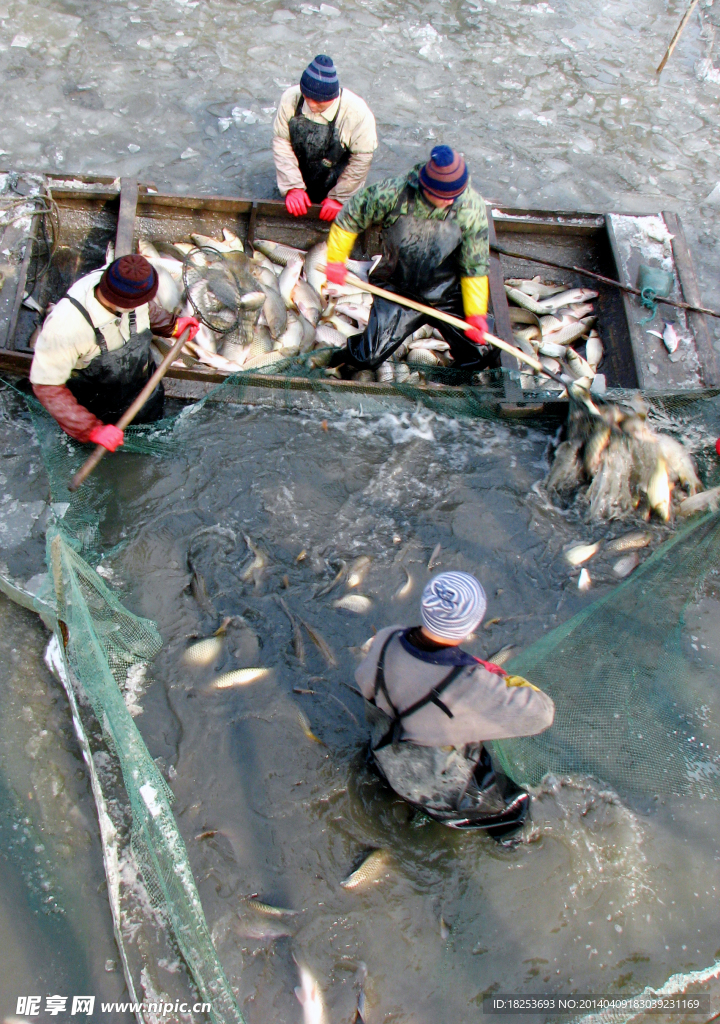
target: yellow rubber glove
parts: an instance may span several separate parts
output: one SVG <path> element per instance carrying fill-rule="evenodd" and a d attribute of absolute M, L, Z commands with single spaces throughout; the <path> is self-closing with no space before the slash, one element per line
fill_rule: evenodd
<path fill-rule="evenodd" d="M 463 302 L 463 306 L 466 319 L 472 316 L 478 315 L 483 317 L 487 314 L 489 293 L 488 277 L 462 278 L 460 283 Z"/>
<path fill-rule="evenodd" d="M 344 264 L 350 256 L 357 234 L 343 230 L 334 222 L 330 229 L 328 238 L 327 263 L 340 263 Z"/>

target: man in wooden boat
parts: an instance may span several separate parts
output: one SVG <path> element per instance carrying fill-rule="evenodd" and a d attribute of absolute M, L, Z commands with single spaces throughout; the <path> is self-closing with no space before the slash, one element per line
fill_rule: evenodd
<path fill-rule="evenodd" d="M 375 119 L 365 101 L 347 89 L 340 88 L 337 72 L 331 58 L 325 55 L 317 55 L 303 73 L 299 86 L 293 86 L 282 95 L 274 124 L 273 151 L 278 187 L 285 200 L 287 211 L 294 216 L 305 216 L 312 203 L 321 203 L 320 219 L 331 222 L 348 199 L 364 186 L 377 142 Z"/>
<path fill-rule="evenodd" d="M 383 258 L 371 280 L 385 282 L 385 288 L 465 319 L 471 326 L 465 333 L 440 322 L 435 323 L 450 346 L 455 367 L 478 369 L 498 365 L 499 352 L 484 344 L 487 323 L 489 248 L 487 215 L 483 198 L 471 187 L 464 157 L 447 146 L 435 146 L 427 163 L 416 165 L 408 174 L 372 184 L 350 198 L 330 229 L 327 254 L 327 280 L 341 285 L 345 283 L 346 265 L 358 234 L 373 225 L 381 226 Z M 429 319 L 424 315 L 376 296 L 365 333 L 352 336 L 333 363 L 374 370 L 398 348 L 403 341 Z"/>
<path fill-rule="evenodd" d="M 521 828 L 529 810 L 530 796 L 494 767 L 483 742 L 538 734 L 553 724 L 554 701 L 522 677 L 509 675 L 500 667 L 462 652 L 460 645 L 477 627 L 485 614 L 486 598 L 481 584 L 469 573 L 454 571 L 437 574 L 424 589 L 421 602 L 421 626 L 410 628 L 394 626 L 379 630 L 355 677 L 365 699 L 373 761 L 394 791 L 411 804 L 451 828 L 483 829 L 498 840 Z"/>
<path fill-rule="evenodd" d="M 137 396 L 156 368 L 150 349 L 153 334 L 165 337 L 177 336 L 188 326 L 192 337 L 200 327 L 198 321 L 190 317 L 177 317 L 163 309 L 154 299 L 158 288 L 158 276 L 151 264 L 141 255 L 128 255 L 78 280 L 50 312 L 37 339 L 30 376 L 34 394 L 67 434 L 80 441 L 100 444 L 112 452 L 123 443 L 123 433 L 114 424 Z M 134 421 L 153 422 L 162 415 L 164 392 L 161 382 Z"/>

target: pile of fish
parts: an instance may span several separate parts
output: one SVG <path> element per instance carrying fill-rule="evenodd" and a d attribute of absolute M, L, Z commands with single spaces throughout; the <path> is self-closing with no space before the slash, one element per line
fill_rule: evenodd
<path fill-rule="evenodd" d="M 598 293 L 586 288 L 568 288 L 564 285 L 536 278 L 531 279 L 506 279 L 505 285 L 516 346 L 527 354 L 535 357 L 549 370 L 562 378 L 567 385 L 575 382 L 597 394 L 602 394 L 606 389 L 605 375 L 597 372 L 604 353 L 599 334 L 595 327 L 597 319 L 592 300 L 597 299 Z M 523 388 L 531 390 L 552 389 L 560 386 L 555 382 L 535 374 L 526 366 L 521 366 L 521 380 Z"/>
<path fill-rule="evenodd" d="M 206 320 L 221 329 L 213 330 L 205 323 L 194 339 L 185 346 L 182 362 L 193 364 L 196 360 L 228 373 L 264 367 L 287 358 L 306 354 L 309 368 L 325 367 L 327 375 L 337 375 L 337 371 L 328 367 L 334 349 L 344 348 L 348 337 L 362 332 L 368 324 L 373 297 L 351 285 L 338 286 L 327 281 L 323 269 L 326 261 L 327 243 L 322 241 L 306 252 L 271 240 L 255 240 L 252 258 L 245 253 L 243 244 L 235 233 L 224 227 L 222 240 L 195 232 L 189 241 L 153 244 L 140 239 L 138 251 L 152 263 L 161 279 L 157 299 L 166 309 L 191 317 L 199 307 Z M 428 367 L 450 365 L 450 348 L 438 330 L 426 325 L 418 329 L 377 371 L 361 370 L 354 375 L 358 381 L 415 382 L 422 380 L 422 371 Z M 348 261 L 348 268 L 364 281 L 381 257 L 366 261 Z M 186 290 L 183 275 L 183 262 L 189 254 L 199 279 Z M 222 255 L 202 275 L 204 254 L 210 249 Z M 223 325 L 232 325 L 232 330 L 222 333 Z M 223 260 L 229 271 L 222 274 Z"/>
<path fill-rule="evenodd" d="M 570 413 L 567 439 L 557 447 L 553 464 L 546 480 L 547 489 L 568 500 L 579 492 L 588 506 L 591 520 L 622 518 L 635 510 L 648 517 L 654 514 L 664 521 L 670 520 L 677 510 L 682 516 L 702 506 L 698 492 L 703 490 L 691 455 L 682 443 L 672 436 L 655 431 L 648 422 L 648 405 L 638 395 L 625 404 L 609 404 L 592 410 L 579 406 Z"/>

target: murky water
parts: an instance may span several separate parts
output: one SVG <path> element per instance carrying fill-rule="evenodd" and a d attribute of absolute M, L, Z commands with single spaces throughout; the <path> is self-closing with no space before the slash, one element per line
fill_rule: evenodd
<path fill-rule="evenodd" d="M 149 671 L 137 721 L 153 756 L 172 766 L 177 815 L 218 951 L 250 1022 L 298 1019 L 293 954 L 317 972 L 335 1020 L 351 1020 L 357 962 L 369 966 L 367 1020 L 459 1022 L 479 1018 L 483 992 L 635 992 L 680 970 L 707 967 L 716 953 L 719 879 L 715 799 L 659 800 L 652 795 L 633 804 L 582 778 L 547 784 L 534 802 L 534 825 L 519 848 L 508 852 L 480 835 L 461 836 L 408 812 L 365 765 L 362 703 L 342 684 L 352 682 L 357 648 L 375 629 L 390 623 L 415 624 L 429 557 L 440 542 L 440 566 L 474 571 L 490 595 L 487 620 L 499 619 L 471 645 L 475 653 L 489 655 L 508 642 L 523 647 L 612 586 L 598 564 L 594 590 L 582 595 L 561 554 L 563 543 L 591 536 L 575 512 L 558 513 L 530 488 L 546 472 L 547 433 L 521 426 L 449 421 L 420 410 L 275 411 L 227 406 L 195 414 L 182 437 L 186 447 L 180 460 L 120 460 L 102 469 L 118 496 L 117 519 L 104 527 L 107 547 L 125 536 L 125 548 L 102 566 L 131 609 L 158 622 L 165 646 Z M 342 563 L 364 554 L 373 560 L 359 589 L 374 602 L 367 616 L 352 615 L 333 606 L 345 587 L 318 595 Z M 391 851 L 387 876 L 365 893 L 347 893 L 339 885 L 365 849 L 379 847 Z M 239 616 L 216 663 L 205 668 L 188 668 L 181 659 L 191 635 L 208 636 L 225 616 Z M 298 659 L 281 599 L 325 638 L 339 664 L 330 666 L 305 632 L 305 664 Z M 232 667 L 272 667 L 273 676 L 245 688 L 213 691 L 213 678 Z M 239 900 L 249 892 L 302 913 L 282 922 L 258 917 Z M 188 550 L 213 607 L 202 608 L 189 591 Z M 247 538 L 267 557 L 267 566 L 254 573 Z M 308 740 L 297 718 L 301 708 L 322 745 Z M 406 566 L 413 588 L 405 599 L 394 596 L 406 579 Z M 696 627 L 711 643 L 713 626 Z"/>
<path fill-rule="evenodd" d="M 298 1019 L 290 947 L 318 972 L 338 1020 L 351 1019 L 355 961 L 369 964 L 368 1020 L 469 1020 L 479 1015 L 478 997 L 487 990 L 636 990 L 677 970 L 706 966 L 717 952 L 715 804 L 711 801 L 629 808 L 579 781 L 544 792 L 535 803 L 536 840 L 509 855 L 488 842 L 410 820 L 363 764 L 360 702 L 343 687 L 356 663 L 348 648 L 366 640 L 372 626 L 413 621 L 429 554 L 441 542 L 443 564 L 479 574 L 492 598 L 488 618 L 501 618 L 472 648 L 489 655 L 508 642 L 523 646 L 602 592 L 605 582 L 581 596 L 557 555 L 564 541 L 587 536 L 578 519 L 549 511 L 528 489 L 542 474 L 547 437 L 523 428 L 351 415 L 321 417 L 226 410 L 204 416 L 185 463 L 122 458 L 122 501 L 106 532 L 109 544 L 125 529 L 133 541 L 111 567 L 132 608 L 158 621 L 165 640 L 138 720 L 154 755 L 176 766 L 179 819 L 221 955 L 252 1021 Z M 270 149 L 272 107 L 316 51 L 333 54 L 343 82 L 366 98 L 377 116 L 380 141 L 372 179 L 420 161 L 437 140 L 464 150 L 477 188 L 494 201 L 547 208 L 681 212 L 707 303 L 720 305 L 715 187 L 718 181 L 716 8 L 702 0 L 662 78 L 654 70 L 685 6 L 682 2 L 479 0 L 432 5 L 384 0 L 239 4 L 218 0 L 8 2 L 0 2 L 0 70 L 5 98 L 2 164 L 69 173 L 132 174 L 169 190 L 267 196 L 274 190 Z M 22 972 L 53 985 L 92 977 L 110 945 L 109 915 L 88 929 L 104 953 L 63 959 L 66 935 L 10 897 L 33 887 L 2 880 L 3 948 L 14 952 L 0 985 Z M 12 570 L 26 577 L 41 560 L 45 487 L 38 459 L 25 460 L 31 435 L 16 423 L 6 449 L 3 517 Z M 275 678 L 244 691 L 204 693 L 210 673 L 192 673 L 179 662 L 187 634 L 215 629 L 222 614 L 243 614 L 248 623 L 225 664 L 272 664 Z M 255 891 L 305 912 L 290 921 L 296 936 L 262 944 L 240 937 L 236 894 Z M 345 560 L 363 552 L 374 558 L 363 590 L 375 600 L 370 615 L 356 619 L 311 594 Z M 197 528 L 216 523 L 236 531 L 233 549 L 208 542 L 197 557 L 218 615 L 201 614 L 186 592 L 188 539 Z M 2 654 L 20 651 L 21 677 L 6 670 L 7 683 L 44 679 L 39 635 L 28 617 L 8 612 Z M 351 896 L 337 887 L 362 848 L 387 845 L 394 857 L 388 878 L 366 895 Z M 331 671 L 306 635 L 306 667 L 293 660 L 289 621 L 275 599 L 278 595 L 326 636 L 341 664 Z M 88 867 L 76 876 L 101 880 L 98 847 L 75 831 L 63 839 Z M 244 531 L 270 556 L 257 586 L 245 580 Z M 48 728 L 47 764 L 59 763 L 64 724 Z M 326 746 L 309 743 L 296 721 L 299 705 Z M 401 560 L 413 577 L 413 592 L 404 603 L 391 597 L 405 579 Z M 19 939 L 17 920 L 43 922 L 32 939 Z M 34 822 L 22 787 L 15 813 Z M 25 721 L 19 701 L 7 728 Z M 6 872 L 36 871 L 32 858 Z M 447 941 L 440 938 L 440 915 L 452 927 Z M 92 807 L 75 797 L 89 822 Z"/>

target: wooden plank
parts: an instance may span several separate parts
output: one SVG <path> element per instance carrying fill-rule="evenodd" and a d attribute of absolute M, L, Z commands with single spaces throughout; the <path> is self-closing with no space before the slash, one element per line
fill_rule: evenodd
<path fill-rule="evenodd" d="M 12 309 L 3 343 L 4 347 L 8 349 L 15 349 L 15 332 L 21 305 L 25 295 L 28 271 L 33 254 L 34 244 L 42 214 L 35 214 L 32 218 L 30 231 L 23 258 L 17 277 L 16 291 Z"/>
<path fill-rule="evenodd" d="M 121 178 L 120 206 L 115 245 L 115 257 L 118 258 L 122 256 L 131 254 L 133 250 L 134 230 L 139 191 L 138 181 L 127 178 Z"/>
<path fill-rule="evenodd" d="M 684 301 L 697 306 L 702 306 L 701 296 L 695 273 L 693 262 L 679 217 L 673 212 L 663 212 L 663 217 L 670 233 L 673 237 L 672 246 L 675 264 L 683 295 Z M 688 322 L 695 338 L 697 354 L 702 368 L 703 381 L 706 387 L 720 384 L 720 360 L 713 340 L 705 315 L 696 313 L 688 313 Z"/>
<path fill-rule="evenodd" d="M 258 203 L 253 201 L 250 211 L 248 221 L 247 235 L 246 240 L 248 245 L 254 250 L 254 245 L 255 233 L 258 209 Z"/>
<path fill-rule="evenodd" d="M 489 288 L 495 325 L 495 332 L 501 339 L 514 345 L 515 343 L 504 284 L 503 272 L 499 256 L 491 250 L 488 273 Z M 508 373 L 505 379 L 505 397 L 507 401 L 515 403 L 522 399 L 522 391 L 519 381 L 511 380 L 509 373 L 519 373 L 518 360 L 501 351 L 501 365 Z M 491 210 L 486 207 L 488 223 L 488 238 L 491 246 L 498 244 Z"/>

